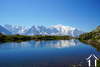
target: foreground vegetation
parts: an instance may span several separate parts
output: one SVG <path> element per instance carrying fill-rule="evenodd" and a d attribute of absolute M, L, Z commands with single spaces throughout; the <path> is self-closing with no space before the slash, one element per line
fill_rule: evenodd
<path fill-rule="evenodd" d="M 89 44 L 95 48 L 100 52 L 100 26 L 99 26 L 95 29 L 97 30 L 94 30 L 88 33 L 83 34 L 76 38 L 78 39 L 78 40 L 84 43 Z M 97 62 L 97 67 L 100 67 L 100 58 Z"/>
<path fill-rule="evenodd" d="M 97 62 L 97 67 L 100 67 L 100 58 Z"/>
<path fill-rule="evenodd" d="M 14 35 L 5 35 L 0 33 L 0 40 L 1 44 L 3 42 L 12 42 L 13 41 L 18 42 L 30 40 L 66 40 L 73 39 L 75 37 L 67 36 L 68 35 L 62 36 L 57 36 L 51 35 L 53 36 L 49 35 L 42 36 L 42 35 L 31 36 L 19 35 L 20 34 Z"/>
<path fill-rule="evenodd" d="M 100 27 L 99 25 L 96 29 L 96 30 L 91 31 L 91 32 L 80 35 L 77 39 L 82 42 L 88 44 L 89 44 L 94 47 L 100 52 Z"/>

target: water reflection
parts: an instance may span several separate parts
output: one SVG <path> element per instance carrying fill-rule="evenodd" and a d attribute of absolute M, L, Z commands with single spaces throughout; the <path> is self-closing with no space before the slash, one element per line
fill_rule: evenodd
<path fill-rule="evenodd" d="M 28 42 L 34 45 L 36 45 L 34 46 L 39 48 L 40 47 L 45 47 L 58 48 L 62 48 L 74 46 L 78 45 L 80 42 L 78 40 L 73 39 L 69 40 L 64 40 L 52 41 L 30 41 Z"/>
<path fill-rule="evenodd" d="M 71 67 L 73 65 L 78 65 L 81 61 L 82 63 L 82 67 L 88 67 L 87 64 L 87 62 L 85 58 L 86 58 L 92 54 L 96 55 L 99 59 L 100 57 L 100 53 L 93 47 L 89 45 L 84 44 L 79 42 L 78 40 L 73 39 L 71 40 L 64 40 L 48 41 L 35 41 L 33 40 L 24 42 L 14 43 L 16 42 L 4 43 L 0 44 L 0 67 Z"/>
<path fill-rule="evenodd" d="M 30 48 L 43 48 L 47 47 L 54 48 L 62 48 L 74 46 L 78 45 L 80 42 L 77 40 L 74 39 L 70 40 L 62 40 L 48 41 L 35 41 L 33 40 L 25 42 L 21 42 L 17 43 L 13 42 L 9 43 L 4 43 L 0 45 L 0 49 L 4 49 L 2 50 L 7 49 L 17 49 Z"/>

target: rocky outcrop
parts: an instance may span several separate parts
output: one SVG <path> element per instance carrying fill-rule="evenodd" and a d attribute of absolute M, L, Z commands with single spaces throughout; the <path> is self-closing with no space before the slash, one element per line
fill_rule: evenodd
<path fill-rule="evenodd" d="M 77 39 L 82 42 L 88 44 L 89 44 L 94 47 L 100 52 L 100 27 L 99 25 L 96 29 L 96 30 L 91 31 L 91 32 L 80 35 Z"/>
<path fill-rule="evenodd" d="M 100 43 L 100 27 L 99 25 L 96 29 L 96 30 L 91 31 L 91 32 L 80 35 L 77 39 L 81 40 L 82 41 L 87 41 L 89 44 L 89 42 L 93 42 Z"/>
<path fill-rule="evenodd" d="M 92 32 L 100 32 L 100 26 L 98 26 L 95 31 L 94 29 Z"/>

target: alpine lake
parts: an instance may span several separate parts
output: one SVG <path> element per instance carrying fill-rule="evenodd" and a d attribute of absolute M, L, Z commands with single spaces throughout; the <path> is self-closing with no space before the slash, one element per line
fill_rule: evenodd
<path fill-rule="evenodd" d="M 95 48 L 90 45 L 82 43 L 75 39 L 70 39 L 72 40 L 57 40 L 41 41 L 36 41 L 32 40 L 23 42 L 13 42 L 1 43 L 0 46 L 0 67 L 72 67 L 72 65 L 75 65 L 77 67 L 80 63 L 82 66 L 83 67 L 88 67 L 88 63 L 86 59 L 87 58 L 92 54 L 93 54 L 98 58 L 100 58 L 100 52 L 95 49 Z M 94 67 L 94 63 L 93 63 L 94 61 L 92 56 L 91 59 L 91 67 Z"/>

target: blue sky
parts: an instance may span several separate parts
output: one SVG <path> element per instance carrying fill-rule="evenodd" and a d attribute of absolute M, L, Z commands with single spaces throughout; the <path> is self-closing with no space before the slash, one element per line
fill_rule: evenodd
<path fill-rule="evenodd" d="M 9 24 L 18 26 L 21 25 L 19 26 L 24 26 L 28 28 L 29 28 L 34 25 L 35 26 L 42 25 L 48 27 L 48 26 L 61 24 L 67 26 L 75 27 L 86 32 L 92 31 L 93 30 L 98 26 L 100 25 L 100 0 L 0 0 L 0 25 Z"/>

